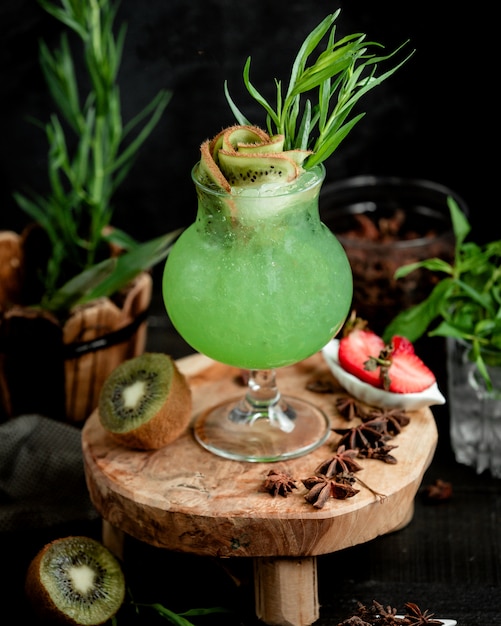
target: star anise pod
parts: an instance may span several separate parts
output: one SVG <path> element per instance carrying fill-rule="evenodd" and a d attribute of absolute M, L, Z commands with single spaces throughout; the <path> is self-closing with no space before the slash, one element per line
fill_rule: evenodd
<path fill-rule="evenodd" d="M 397 609 L 389 606 L 385 607 L 380 603 L 374 600 L 372 604 L 369 608 L 359 604 L 359 607 L 356 614 L 363 619 L 368 620 L 371 625 L 390 626 L 400 624 L 404 625 L 409 623 L 405 619 L 396 617 Z"/>
<path fill-rule="evenodd" d="M 364 458 L 379 460 L 384 462 L 388 464 L 396 464 L 397 460 L 394 456 L 390 454 L 391 451 L 399 446 L 391 445 L 384 442 L 377 441 L 373 447 L 369 447 L 358 450 L 358 456 Z"/>
<path fill-rule="evenodd" d="M 363 468 L 356 462 L 357 450 L 346 450 L 345 446 L 343 445 L 338 447 L 336 453 L 331 457 L 322 462 L 314 471 L 315 475 L 321 474 L 330 477 L 336 475 L 340 472 L 355 472 L 359 471 Z"/>
<path fill-rule="evenodd" d="M 453 492 L 451 483 L 444 481 L 440 479 L 436 479 L 434 483 L 426 486 L 423 489 L 427 502 L 432 503 L 436 503 L 445 501 L 449 500 L 452 496 Z"/>
<path fill-rule="evenodd" d="M 282 497 L 286 497 L 291 493 L 293 489 L 297 489 L 294 479 L 289 474 L 282 472 L 278 472 L 274 470 L 270 470 L 268 473 L 263 485 L 263 490 L 269 492 L 272 496 L 281 495 Z"/>
<path fill-rule="evenodd" d="M 346 395 L 337 398 L 335 402 L 335 406 L 338 412 L 342 417 L 348 421 L 350 421 L 358 417 L 362 417 L 363 413 L 360 403 L 352 396 Z"/>
<path fill-rule="evenodd" d="M 426 610 L 423 613 L 421 610 L 415 603 L 406 603 L 405 606 L 408 611 L 405 616 L 408 622 L 411 626 L 418 626 L 433 625 L 440 626 L 443 622 L 439 620 L 432 619 L 434 614 Z"/>
<path fill-rule="evenodd" d="M 362 419 L 366 420 L 379 419 L 384 420 L 387 424 L 386 429 L 387 433 L 394 436 L 400 433 L 403 427 L 409 424 L 410 418 L 404 409 L 386 409 L 372 408 Z"/>
<path fill-rule="evenodd" d="M 377 441 L 383 438 L 384 434 L 380 429 L 380 423 L 376 420 L 369 420 L 371 421 L 364 422 L 354 427 L 346 429 L 333 429 L 337 434 L 341 434 L 342 437 L 337 446 L 345 445 L 344 446 L 349 449 L 361 449 L 373 447 Z"/>
<path fill-rule="evenodd" d="M 317 378 L 307 382 L 306 389 L 315 393 L 326 394 L 334 393 L 337 388 L 335 384 L 331 379 L 323 378 Z"/>
<path fill-rule="evenodd" d="M 337 499 L 346 499 L 355 496 L 359 491 L 352 486 L 354 479 L 348 474 L 340 474 L 334 477 L 327 477 L 323 475 L 316 476 L 312 476 L 302 481 L 308 492 L 305 496 L 305 500 L 317 508 L 322 508 L 330 497 Z"/>

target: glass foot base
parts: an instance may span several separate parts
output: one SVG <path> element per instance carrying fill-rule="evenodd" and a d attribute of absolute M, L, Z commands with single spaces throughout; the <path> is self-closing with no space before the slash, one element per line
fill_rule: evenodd
<path fill-rule="evenodd" d="M 210 409 L 200 415 L 194 424 L 194 434 L 197 441 L 205 448 L 216 455 L 233 460 L 256 462 L 271 462 L 295 458 L 306 454 L 317 448 L 326 441 L 330 433 L 330 424 L 326 415 L 319 409 L 308 402 L 298 398 L 282 396 L 281 403 L 282 409 L 275 407 L 262 407 L 259 412 L 247 413 L 238 400 L 228 401 Z M 273 415 L 268 415 L 269 409 L 273 410 Z"/>

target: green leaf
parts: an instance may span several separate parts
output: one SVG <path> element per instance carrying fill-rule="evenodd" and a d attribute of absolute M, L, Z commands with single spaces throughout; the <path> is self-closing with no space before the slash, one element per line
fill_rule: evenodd
<path fill-rule="evenodd" d="M 292 67 L 287 97 L 291 95 L 295 87 L 298 77 L 302 76 L 307 59 L 319 44 L 340 13 L 339 9 L 333 14 L 327 15 L 321 22 L 306 38 L 301 46 L 295 59 Z"/>
<path fill-rule="evenodd" d="M 407 337 L 412 343 L 424 334 L 433 321 L 439 317 L 444 299 L 447 295 L 453 283 L 451 279 L 447 278 L 437 284 L 427 298 L 420 303 L 399 313 L 384 330 L 383 339 L 387 342 L 395 335 L 401 335 Z"/>
<path fill-rule="evenodd" d="M 244 83 L 251 96 L 262 106 L 273 121 L 277 128 L 277 132 L 279 132 L 280 121 L 279 117 L 275 112 L 272 107 L 267 101 L 252 84 L 250 80 L 250 67 L 251 59 L 249 56 L 244 67 L 243 74 Z M 277 89 L 280 93 L 280 83 L 277 81 Z M 281 99 L 280 94 L 276 97 L 280 101 Z"/>
<path fill-rule="evenodd" d="M 197 616 L 203 616 L 212 614 L 231 613 L 231 611 L 225 607 L 213 607 L 211 608 L 205 608 L 191 609 L 184 612 L 180 615 Z"/>
<path fill-rule="evenodd" d="M 389 60 L 403 48 L 407 42 L 388 55 L 378 57 L 370 51 L 374 48 L 382 48 L 381 44 L 365 41 L 365 35 L 357 33 L 335 41 L 336 20 L 340 13 L 339 9 L 334 13 L 326 16 L 304 40 L 294 60 L 286 96 L 282 98 L 280 81 L 276 79 L 277 91 L 275 109 L 250 81 L 250 56 L 246 61 L 243 71 L 243 80 L 248 93 L 266 111 L 266 126 L 270 135 L 283 134 L 285 138 L 284 150 L 312 148 L 315 153 L 302 166 L 307 169 L 329 158 L 365 113 L 359 113 L 352 119 L 347 119 L 355 105 L 362 96 L 388 78 L 408 60 L 413 52 L 382 75 L 376 75 L 376 64 Z M 225 93 L 229 105 L 239 124 L 250 124 L 230 96 L 226 82 Z M 315 56 L 317 49 L 326 36 L 327 44 L 324 50 Z M 318 128 L 319 136 L 311 136 Z M 308 94 L 305 104 L 301 99 Z M 309 66 L 310 57 L 314 59 Z"/>
<path fill-rule="evenodd" d="M 470 233 L 470 224 L 454 199 L 448 197 L 448 202 L 456 240 L 454 261 L 452 265 L 438 259 L 429 259 L 399 268 L 394 275 L 398 278 L 403 277 L 418 268 L 441 272 L 445 274 L 427 299 L 396 316 L 385 330 L 383 334 L 387 341 L 393 334 L 403 334 L 413 341 L 429 330 L 429 336 L 449 337 L 462 340 L 471 344 L 470 358 L 475 364 L 489 389 L 491 382 L 486 364 L 487 355 L 493 352 L 496 363 L 501 362 L 501 239 L 481 245 L 466 239 Z M 434 321 L 438 323 L 434 328 L 428 329 Z"/>
<path fill-rule="evenodd" d="M 463 329 L 447 321 L 441 321 L 436 328 L 429 332 L 429 336 L 437 336 L 448 337 L 470 341 L 472 340 L 471 334 L 467 332 Z"/>
<path fill-rule="evenodd" d="M 226 99 L 235 118 L 238 124 L 243 125 L 252 125 L 251 123 L 240 110 L 235 103 L 230 95 L 227 81 L 224 81 L 224 92 Z"/>
<path fill-rule="evenodd" d="M 153 240 L 138 245 L 131 250 L 117 257 L 116 265 L 112 273 L 105 277 L 88 292 L 78 300 L 78 304 L 82 304 L 100 297 L 108 297 L 115 293 L 124 287 L 141 272 L 151 269 L 155 265 L 166 258 L 174 242 L 182 231 L 182 228 L 165 235 L 161 236 Z"/>
<path fill-rule="evenodd" d="M 204 616 L 212 614 L 231 613 L 228 609 L 223 607 L 203 608 L 193 609 L 180 613 L 176 613 L 168 609 L 160 603 L 154 603 L 152 604 L 136 604 L 137 607 L 141 607 L 150 608 L 157 612 L 161 616 L 168 620 L 169 622 L 178 626 L 194 626 L 190 621 L 185 618 L 185 616 Z"/>
<path fill-rule="evenodd" d="M 397 279 L 403 278 L 417 269 L 424 269 L 436 272 L 441 272 L 452 275 L 454 274 L 454 269 L 449 263 L 442 259 L 436 258 L 433 258 L 409 264 L 401 267 L 396 270 L 394 276 Z"/>
<path fill-rule="evenodd" d="M 182 616 L 166 608 L 162 604 L 154 603 L 156 604 L 149 605 L 161 616 L 166 618 L 169 622 L 178 626 L 193 626 L 192 622 L 186 619 Z"/>
<path fill-rule="evenodd" d="M 62 286 L 61 282 L 68 266 L 74 267 L 77 274 L 93 267 L 103 240 L 103 230 L 112 223 L 114 211 L 112 200 L 114 194 L 131 169 L 138 151 L 157 125 L 171 97 L 171 92 L 163 90 L 124 126 L 121 113 L 120 93 L 116 80 L 119 72 L 126 32 L 126 24 L 119 25 L 116 37 L 114 23 L 119 4 L 110 0 L 39 0 L 40 6 L 71 32 L 62 31 L 58 47 L 51 50 L 45 41 L 39 44 L 39 59 L 46 83 L 56 109 L 46 124 L 34 122 L 45 130 L 48 143 L 47 171 L 50 191 L 46 194 L 14 194 L 19 206 L 46 231 L 52 245 L 52 254 L 43 277 L 46 292 L 43 300 L 56 308 L 64 308 L 72 304 L 82 290 L 86 280 L 95 281 L 92 272 L 79 276 L 75 282 Z M 129 238 L 126 246 L 133 248 L 133 239 Z M 154 255 L 150 260 L 149 267 L 156 261 Z M 55 289 L 61 289 L 61 293 L 52 295 Z M 78 35 L 70 40 L 69 33 Z M 94 274 L 100 276 L 100 267 Z M 76 58 L 79 47 L 81 54 Z"/>
<path fill-rule="evenodd" d="M 103 239 L 109 243 L 115 245 L 123 250 L 129 250 L 136 247 L 136 246 L 140 245 L 134 238 L 124 231 L 115 227 L 108 232 L 103 235 Z"/>
<path fill-rule="evenodd" d="M 140 272 L 149 270 L 155 265 L 166 258 L 175 240 L 183 230 L 179 229 L 168 234 L 135 246 L 132 250 L 117 257 L 107 259 L 89 268 L 71 279 L 51 296 L 46 298 L 42 303 L 43 307 L 61 317 L 65 317 L 73 307 L 84 304 L 102 297 L 109 297 L 128 285 Z"/>
<path fill-rule="evenodd" d="M 448 197 L 447 203 L 449 208 L 456 241 L 456 256 L 471 229 L 470 225 L 466 217 L 460 209 L 456 201 L 452 197 Z"/>
<path fill-rule="evenodd" d="M 324 140 L 322 144 L 316 148 L 313 155 L 308 158 L 306 164 L 308 168 L 310 168 L 328 158 L 337 148 L 346 137 L 352 129 L 365 114 L 366 113 L 362 113 L 343 126 L 339 131 L 334 134 L 330 134 L 326 140 Z"/>
<path fill-rule="evenodd" d="M 95 288 L 112 275 L 116 268 L 118 260 L 117 258 L 110 258 L 95 265 L 74 277 L 70 280 L 51 296 L 42 301 L 42 306 L 46 309 L 60 316 L 65 315 L 75 306 L 80 303 L 85 302 L 89 293 Z"/>

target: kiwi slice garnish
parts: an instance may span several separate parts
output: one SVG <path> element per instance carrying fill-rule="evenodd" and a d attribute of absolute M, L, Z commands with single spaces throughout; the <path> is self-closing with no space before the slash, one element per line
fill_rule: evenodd
<path fill-rule="evenodd" d="M 30 563 L 26 577 L 26 594 L 34 611 L 45 623 L 90 626 L 104 624 L 116 614 L 122 605 L 125 597 L 125 579 L 119 562 L 105 546 L 92 538 L 80 536 L 71 536 L 54 540 L 43 547 Z"/>
<path fill-rule="evenodd" d="M 230 193 L 232 187 L 261 185 L 265 183 L 286 183 L 295 180 L 303 170 L 301 165 L 312 152 L 308 150 L 283 150 L 285 136 L 280 134 L 271 136 L 257 126 L 235 125 L 224 129 L 211 140 L 206 140 L 201 147 L 201 158 L 198 171 L 198 179 L 204 184 L 218 187 Z"/>
<path fill-rule="evenodd" d="M 152 353 L 148 352 L 121 363 L 104 382 L 99 398 L 98 411 L 101 423 L 111 436 L 124 445 L 130 447 L 148 450 L 162 447 L 178 438 L 188 427 L 191 416 L 191 391 L 184 376 L 170 356 L 162 353 Z"/>

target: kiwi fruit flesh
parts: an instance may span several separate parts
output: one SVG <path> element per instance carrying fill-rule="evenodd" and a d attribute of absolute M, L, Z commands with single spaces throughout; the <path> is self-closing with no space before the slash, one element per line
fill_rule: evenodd
<path fill-rule="evenodd" d="M 224 129 L 211 140 L 206 140 L 201 146 L 201 158 L 198 170 L 199 181 L 211 187 L 218 187 L 229 193 L 232 187 L 249 186 L 257 186 L 265 183 L 290 182 L 296 179 L 302 171 L 302 165 L 306 158 L 311 154 L 310 150 L 293 149 L 283 151 L 285 137 L 279 134 L 271 136 L 257 126 L 236 125 Z"/>
<path fill-rule="evenodd" d="M 45 545 L 32 560 L 27 571 L 25 585 L 26 596 L 35 613 L 44 623 L 79 626 L 91 626 L 103 624 L 112 618 L 122 606 L 125 596 L 125 578 L 119 562 L 107 548 L 96 540 L 82 536 L 70 536 L 55 540 Z"/>
<path fill-rule="evenodd" d="M 122 363 L 107 377 L 101 389 L 98 405 L 99 418 L 103 427 L 115 440 L 128 447 L 146 450 L 160 449 L 176 439 L 188 428 L 191 417 L 192 404 L 191 391 L 186 379 L 170 356 L 163 353 L 146 352 Z"/>
<path fill-rule="evenodd" d="M 219 166 L 221 170 L 231 186 L 252 185 L 259 185 L 265 182 L 289 182 L 297 178 L 299 170 L 298 165 L 286 156 L 287 152 L 276 154 L 257 153 L 249 154 L 238 153 L 234 154 L 221 150 L 219 152 Z"/>

